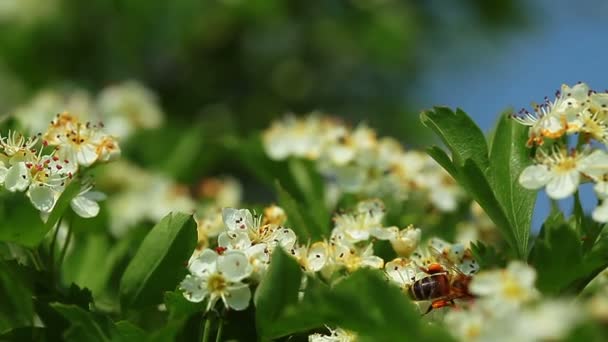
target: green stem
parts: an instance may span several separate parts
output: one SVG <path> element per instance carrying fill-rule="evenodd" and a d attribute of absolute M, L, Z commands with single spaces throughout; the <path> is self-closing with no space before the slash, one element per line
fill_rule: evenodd
<path fill-rule="evenodd" d="M 50 247 L 49 256 L 50 254 L 50 264 L 51 272 L 54 272 L 54 268 L 55 260 L 54 260 L 56 245 L 58 234 L 60 227 L 62 219 L 61 217 L 56 224 Z"/>
<path fill-rule="evenodd" d="M 207 316 L 205 319 L 204 329 L 203 333 L 202 342 L 209 342 L 210 333 L 211 327 L 211 320 L 208 315 Z"/>
<path fill-rule="evenodd" d="M 66 240 L 62 248 L 60 256 L 58 262 L 57 267 L 57 271 L 61 273 L 61 269 L 63 261 L 67 252 L 68 247 L 71 241 L 71 240 L 73 233 L 72 224 L 70 223 L 68 227 L 68 231 L 67 235 Z"/>
<path fill-rule="evenodd" d="M 217 342 L 221 342 L 222 335 L 223 331 L 223 318 L 220 316 L 218 324 L 218 328 L 215 341 Z"/>

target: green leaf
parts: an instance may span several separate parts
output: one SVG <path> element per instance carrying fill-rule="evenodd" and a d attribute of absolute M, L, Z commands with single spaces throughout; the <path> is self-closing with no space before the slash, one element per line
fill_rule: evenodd
<path fill-rule="evenodd" d="M 502 268 L 506 266 L 506 261 L 503 255 L 502 255 L 492 246 L 486 245 L 480 241 L 475 242 L 477 243 L 471 243 L 471 251 L 475 259 L 478 263 L 481 269 Z"/>
<path fill-rule="evenodd" d="M 19 265 L 13 261 L 4 261 L 0 260 L 0 304 L 0 334 L 2 334 L 19 327 L 32 326 L 34 317 L 34 307 L 32 299 L 33 296 L 30 283 L 25 276 L 25 267 Z"/>
<path fill-rule="evenodd" d="M 288 220 L 288 225 L 295 233 L 300 241 L 307 241 L 311 240 L 313 241 L 320 240 L 324 237 L 327 237 L 328 233 L 326 233 L 317 225 L 316 221 L 312 218 L 308 209 L 298 204 L 298 203 L 282 186 L 279 182 L 276 182 L 276 189 L 278 196 L 278 203 L 286 212 Z"/>
<path fill-rule="evenodd" d="M 491 170 L 493 177 L 494 192 L 500 201 L 511 224 L 511 228 L 520 253 L 527 254 L 531 227 L 532 216 L 538 192 L 525 189 L 519 183 L 518 179 L 523 169 L 532 163 L 526 143 L 528 127 L 516 123 L 506 115 L 502 115 L 495 132 L 490 156 Z"/>
<path fill-rule="evenodd" d="M 485 174 L 489 166 L 488 153 L 488 149 L 485 137 L 481 130 L 469 117 L 466 113 L 459 109 L 454 112 L 448 108 L 444 107 L 435 107 L 434 110 L 423 112 L 421 116 L 422 123 L 426 126 L 432 128 L 443 141 L 452 153 L 453 160 L 456 165 L 463 166 L 465 161 L 469 159 L 473 160 Z"/>
<path fill-rule="evenodd" d="M 432 341 L 451 341 L 450 336 L 439 326 L 430 326 L 422 320 L 420 314 L 402 291 L 397 287 L 389 283 L 380 272 L 368 269 L 361 269 L 331 288 L 324 285 L 314 278 L 308 278 L 308 284 L 303 300 L 287 308 L 284 314 L 274 322 L 270 336 L 276 338 L 299 332 L 304 332 L 327 325 L 331 327 L 339 327 L 356 332 L 363 341 L 396 341 L 403 340 L 404 336 L 411 340 Z"/>
<path fill-rule="evenodd" d="M 145 238 L 134 257 L 129 264 L 122 277 L 120 284 L 120 301 L 123 308 L 134 308 L 157 304 L 161 303 L 165 291 L 174 289 L 187 273 L 184 266 L 196 246 L 196 227 L 191 215 L 182 213 L 170 213 L 157 224 Z"/>
<path fill-rule="evenodd" d="M 60 303 L 54 303 L 50 306 L 69 321 L 71 325 L 69 329 L 65 331 L 64 336 L 65 341 L 103 341 L 115 341 L 115 337 L 118 333 L 111 319 L 103 315 L 89 312 L 75 305 L 68 305 Z"/>
<path fill-rule="evenodd" d="M 170 292 L 169 291 L 164 293 L 164 302 L 168 312 L 169 312 L 169 321 L 178 321 L 182 322 L 186 320 L 195 314 L 203 311 L 204 307 L 203 303 L 194 303 L 189 301 L 185 299 L 182 292 L 178 291 L 174 291 Z"/>
<path fill-rule="evenodd" d="M 568 288 L 569 285 L 578 279 L 585 276 L 583 264 L 583 256 L 580 239 L 577 233 L 570 225 L 565 223 L 555 226 L 544 226 L 542 234 L 537 240 L 531 252 L 529 262 L 537 271 L 538 278 L 536 285 L 541 292 L 551 295 L 556 295 L 561 293 Z"/>
<path fill-rule="evenodd" d="M 79 182 L 72 182 L 65 190 L 58 200 L 46 223 L 44 223 L 40 217 L 40 212 L 36 210 L 27 198 L 24 193 L 3 193 L 2 200 L 0 204 L 0 241 L 14 242 L 30 248 L 36 247 L 43 239 L 46 235 L 48 231 L 54 227 L 60 217 L 63 216 L 68 207 L 71 200 L 78 192 L 80 188 Z"/>
<path fill-rule="evenodd" d="M 272 336 L 268 333 L 274 328 L 275 320 L 281 315 L 287 306 L 296 304 L 298 300 L 298 292 L 301 284 L 302 272 L 296 260 L 288 255 L 280 248 L 276 248 L 272 255 L 272 262 L 266 274 L 255 292 L 254 301 L 256 309 L 256 324 L 258 332 L 263 340 Z"/>
<path fill-rule="evenodd" d="M 324 232 L 328 233 L 330 229 L 329 225 L 330 221 L 330 215 L 325 204 L 325 184 L 323 178 L 317 170 L 313 162 L 302 159 L 292 158 L 288 160 L 288 166 L 291 174 L 295 182 L 303 196 L 312 218 L 315 219 L 316 224 Z"/>

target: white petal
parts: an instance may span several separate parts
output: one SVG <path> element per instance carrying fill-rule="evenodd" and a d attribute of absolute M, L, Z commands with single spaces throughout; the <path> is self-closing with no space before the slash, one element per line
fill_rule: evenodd
<path fill-rule="evenodd" d="M 532 287 L 536 279 L 536 272 L 533 268 L 522 262 L 518 261 L 511 261 L 507 267 L 507 271 L 511 274 L 511 276 L 515 278 L 522 284 L 528 287 Z"/>
<path fill-rule="evenodd" d="M 31 202 L 37 210 L 44 212 L 50 212 L 55 204 L 55 193 L 50 187 L 44 186 L 35 185 L 29 188 L 28 192 Z"/>
<path fill-rule="evenodd" d="M 185 279 L 180 283 L 179 288 L 184 291 L 183 294 L 185 298 L 189 301 L 194 302 L 201 302 L 208 294 L 206 285 L 204 286 L 202 279 L 191 275 L 187 275 Z"/>
<path fill-rule="evenodd" d="M 599 199 L 604 199 L 608 198 L 608 182 L 604 181 L 599 181 L 601 182 L 596 183 L 594 187 L 594 190 Z"/>
<path fill-rule="evenodd" d="M 249 262 L 248 258 L 246 254 L 240 251 L 232 250 L 234 251 L 226 251 L 224 254 L 219 256 L 217 262 L 218 271 L 222 273 L 227 280 L 235 282 L 239 281 L 245 278 L 251 274 L 253 269 Z"/>
<path fill-rule="evenodd" d="M 549 182 L 551 178 L 548 168 L 544 165 L 532 165 L 525 168 L 519 177 L 519 182 L 524 188 L 533 190 L 541 188 Z"/>
<path fill-rule="evenodd" d="M 384 264 L 384 260 L 382 258 L 375 256 L 371 255 L 373 256 L 367 256 L 362 258 L 361 263 L 364 267 L 365 266 L 378 269 L 382 268 Z"/>
<path fill-rule="evenodd" d="M 278 228 L 278 229 L 275 234 L 275 240 L 277 240 L 280 246 L 288 250 L 289 249 L 293 248 L 294 245 L 297 239 L 296 235 L 295 234 L 291 229 L 287 228 Z"/>
<path fill-rule="evenodd" d="M 3 184 L 5 180 L 8 172 L 8 168 L 7 168 L 2 165 L 1 167 L 0 165 L 0 185 L 2 182 Z"/>
<path fill-rule="evenodd" d="M 248 285 L 242 284 L 236 286 L 228 288 L 228 294 L 224 297 L 226 305 L 231 308 L 240 311 L 246 309 L 249 305 L 251 298 L 251 292 Z"/>
<path fill-rule="evenodd" d="M 388 262 L 385 266 L 385 271 L 389 278 L 399 285 L 403 286 L 412 284 L 416 279 L 415 278 L 417 272 L 414 267 L 407 259 L 402 258 L 398 258 Z"/>
<path fill-rule="evenodd" d="M 601 178 L 604 174 L 608 173 L 608 154 L 602 150 L 596 150 L 579 161 L 578 166 L 579 171 L 596 180 Z"/>
<path fill-rule="evenodd" d="M 313 272 L 317 272 L 324 267 L 327 261 L 327 244 L 323 242 L 317 242 L 310 246 L 307 258 L 308 266 L 309 270 Z"/>
<path fill-rule="evenodd" d="M 244 209 L 224 208 L 222 211 L 222 215 L 223 221 L 226 226 L 229 230 L 243 230 L 253 228 L 253 218 L 251 213 L 248 209 Z"/>
<path fill-rule="evenodd" d="M 578 187 L 580 178 L 580 174 L 577 170 L 573 170 L 567 173 L 559 174 L 555 175 L 549 182 L 546 187 L 546 191 L 549 197 L 553 199 L 562 199 L 574 194 Z"/>
<path fill-rule="evenodd" d="M 6 175 L 5 184 L 6 189 L 12 192 L 19 191 L 23 191 L 29 186 L 30 182 L 30 178 L 29 173 L 26 166 L 24 162 L 19 162 L 11 167 L 8 171 Z"/>
<path fill-rule="evenodd" d="M 89 218 L 96 217 L 100 210 L 99 204 L 95 201 L 88 198 L 83 195 L 76 197 L 72 199 L 70 203 L 71 207 L 75 213 L 79 216 L 83 218 Z"/>
<path fill-rule="evenodd" d="M 397 227 L 390 227 L 386 228 L 380 227 L 374 227 L 370 229 L 370 234 L 380 240 L 392 240 L 397 238 L 399 232 Z"/>
<path fill-rule="evenodd" d="M 201 254 L 190 263 L 188 267 L 191 273 L 195 275 L 200 277 L 205 276 L 212 273 L 216 271 L 216 263 L 218 256 L 216 252 L 210 249 L 205 249 Z"/>
<path fill-rule="evenodd" d="M 85 145 L 81 145 L 76 154 L 76 156 L 78 164 L 85 166 L 89 166 L 93 164 L 97 159 L 98 157 L 95 146 L 91 144 L 83 144 Z"/>
<path fill-rule="evenodd" d="M 251 243 L 249 236 L 246 232 L 238 231 L 230 231 L 226 232 L 222 232 L 218 237 L 218 246 L 225 247 L 229 249 L 244 250 L 250 247 Z"/>
<path fill-rule="evenodd" d="M 592 215 L 593 220 L 597 221 L 598 222 L 604 223 L 608 222 L 608 200 L 604 200 L 601 205 L 598 206 L 593 210 Z"/>

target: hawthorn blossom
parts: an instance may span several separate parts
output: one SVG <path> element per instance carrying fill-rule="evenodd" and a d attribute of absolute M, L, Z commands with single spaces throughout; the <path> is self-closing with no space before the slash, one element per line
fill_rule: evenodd
<path fill-rule="evenodd" d="M 189 263 L 188 268 L 191 274 L 186 276 L 179 286 L 187 300 L 193 302 L 199 302 L 208 299 L 206 309 L 208 311 L 214 307 L 218 300 L 222 301 L 225 307 L 237 310 L 243 310 L 248 307 L 251 297 L 251 292 L 248 285 L 242 282 L 252 273 L 252 268 L 243 252 L 237 251 L 229 251 L 219 254 L 212 250 L 206 249 L 195 259 Z"/>

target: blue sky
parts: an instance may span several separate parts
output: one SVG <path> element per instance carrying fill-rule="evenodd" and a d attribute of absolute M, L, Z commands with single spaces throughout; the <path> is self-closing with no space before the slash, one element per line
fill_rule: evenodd
<path fill-rule="evenodd" d="M 539 0 L 530 2 L 534 7 L 530 12 L 533 28 L 512 34 L 498 42 L 480 40 L 469 45 L 444 50 L 442 55 L 436 57 L 437 66 L 419 85 L 421 95 L 419 104 L 420 109 L 439 104 L 461 108 L 470 114 L 483 130 L 487 131 L 493 126 L 498 114 L 506 108 L 518 109 L 529 106 L 530 102 L 541 102 L 545 96 L 551 97 L 562 83 L 571 84 L 581 81 L 588 83 L 592 88 L 601 91 L 608 89 L 608 21 L 605 16 L 608 11 L 608 1 L 596 0 L 583 0 L 577 2 Z M 534 226 L 537 230 L 548 212 L 548 200 L 542 193 L 538 201 Z M 588 210 L 595 205 L 595 199 L 589 186 L 583 188 L 584 205 Z M 563 206 L 569 209 L 571 201 L 565 200 Z"/>

